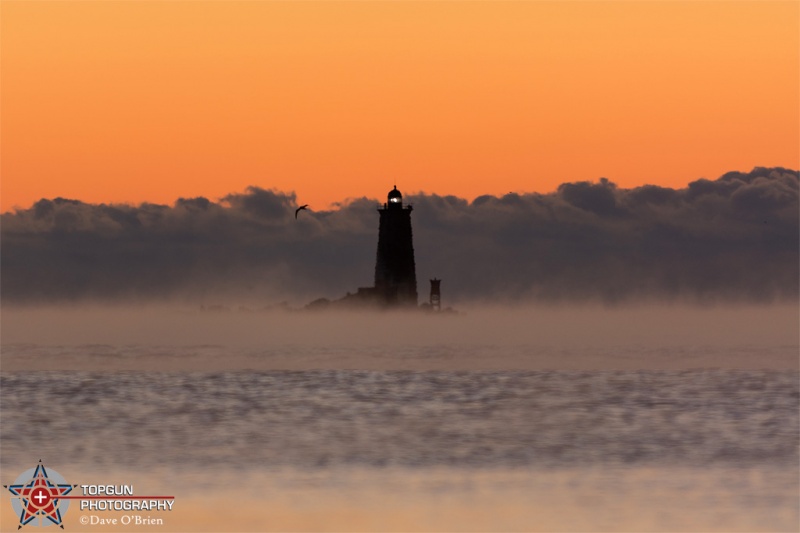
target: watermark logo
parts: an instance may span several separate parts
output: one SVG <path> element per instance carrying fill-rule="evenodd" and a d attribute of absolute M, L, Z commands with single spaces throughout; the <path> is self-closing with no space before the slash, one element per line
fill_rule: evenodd
<path fill-rule="evenodd" d="M 19 529 L 27 525 L 42 527 L 56 525 L 64 529 L 63 520 L 69 506 L 70 500 L 79 500 L 78 504 L 81 512 L 99 512 L 100 514 L 82 514 L 78 520 L 82 526 L 95 525 L 141 525 L 145 526 L 164 525 L 164 519 L 138 513 L 149 512 L 172 511 L 175 496 L 140 496 L 134 495 L 133 485 L 85 484 L 68 484 L 62 475 L 51 468 L 45 468 L 41 460 L 37 466 L 22 473 L 12 485 L 3 485 L 11 494 L 11 503 L 16 516 L 19 516 Z M 126 513 L 121 515 L 107 515 L 108 511 Z"/>
<path fill-rule="evenodd" d="M 57 525 L 63 529 L 63 517 L 69 506 L 69 498 L 65 498 L 77 485 L 68 484 L 64 478 L 59 473 L 52 469 L 46 469 L 41 460 L 37 466 L 22 473 L 16 480 L 14 484 L 5 486 L 12 494 L 12 507 L 19 518 L 19 530 L 23 525 L 44 526 Z"/>

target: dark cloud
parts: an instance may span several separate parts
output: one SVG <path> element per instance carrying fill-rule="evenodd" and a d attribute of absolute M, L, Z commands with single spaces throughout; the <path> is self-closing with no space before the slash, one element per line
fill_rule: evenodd
<path fill-rule="evenodd" d="M 599 183 L 595 184 L 590 182 L 568 183 L 563 184 L 558 187 L 558 193 L 563 200 L 572 205 L 580 209 L 586 210 L 601 216 L 607 216 L 618 214 L 617 203 L 616 186 L 605 178 L 601 178 Z"/>
<path fill-rule="evenodd" d="M 230 194 L 222 199 L 223 204 L 227 204 L 233 209 L 258 220 L 279 222 L 285 220 L 296 208 L 296 201 L 295 194 L 282 194 L 250 186 L 245 194 Z M 199 200 L 209 201 L 203 198 L 194 200 L 195 202 Z"/>
<path fill-rule="evenodd" d="M 689 299 L 703 302 L 796 300 L 798 295 L 798 172 L 779 168 L 757 168 L 748 173 L 731 172 L 715 180 L 700 179 L 679 190 L 650 185 L 622 190 L 609 181 L 564 183 L 553 193 L 477 197 L 472 203 L 454 196 L 420 195 L 405 198 L 414 205 L 413 222 L 420 295 L 426 294 L 428 277 L 443 278 L 444 300 L 629 301 L 639 299 Z M 41 200 L 28 209 L 2 215 L 2 295 L 4 302 L 180 298 L 210 302 L 224 297 L 248 303 L 288 298 L 298 305 L 319 296 L 336 297 L 372 283 L 377 237 L 377 200 L 365 198 L 349 201 L 329 211 L 303 211 L 295 220 L 296 195 L 252 187 L 242 194 L 231 194 L 216 202 L 205 198 L 180 199 L 173 205 L 95 205 L 67 199 Z"/>

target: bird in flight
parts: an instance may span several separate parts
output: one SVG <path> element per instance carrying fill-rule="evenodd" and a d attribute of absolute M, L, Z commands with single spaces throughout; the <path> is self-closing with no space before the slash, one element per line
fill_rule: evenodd
<path fill-rule="evenodd" d="M 299 212 L 308 208 L 309 206 L 308 204 L 304 204 L 296 209 L 295 214 L 295 218 L 297 219 Z"/>

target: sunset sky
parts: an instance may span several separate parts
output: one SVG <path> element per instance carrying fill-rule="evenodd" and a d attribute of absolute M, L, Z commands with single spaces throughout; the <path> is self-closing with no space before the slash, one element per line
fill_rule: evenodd
<path fill-rule="evenodd" d="M 748 171 L 756 166 L 800 167 L 800 2 L 178 2 L 2 1 L 1 164 L 3 211 L 59 196 L 91 202 L 164 203 L 200 195 L 215 199 L 251 186 L 297 193 L 297 201 L 321 209 L 346 198 L 383 195 L 394 182 L 405 192 L 422 191 L 471 199 L 482 194 L 554 190 L 561 182 L 607 178 L 623 187 L 648 183 L 680 188 L 700 177 L 713 179 L 730 170 Z"/>

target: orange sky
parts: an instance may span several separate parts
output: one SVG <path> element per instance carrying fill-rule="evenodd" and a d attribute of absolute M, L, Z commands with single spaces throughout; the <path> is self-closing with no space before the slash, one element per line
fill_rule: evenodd
<path fill-rule="evenodd" d="M 551 191 L 561 182 L 607 177 L 624 187 L 646 183 L 679 186 L 699 177 L 715 178 L 727 170 L 749 170 L 755 166 L 800 167 L 800 2 L 383 2 L 1 1 L 2 62 L 0 132 L 1 210 L 28 206 L 38 198 L 61 196 L 96 202 L 173 202 L 176 198 L 202 195 L 215 199 L 250 185 L 297 192 L 299 201 L 319 209 L 348 197 L 381 196 L 395 183 L 405 192 L 423 191 L 467 197 L 516 191 Z"/>

